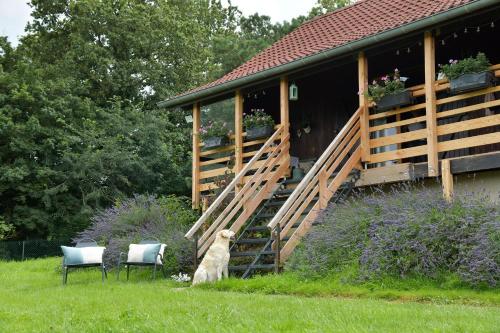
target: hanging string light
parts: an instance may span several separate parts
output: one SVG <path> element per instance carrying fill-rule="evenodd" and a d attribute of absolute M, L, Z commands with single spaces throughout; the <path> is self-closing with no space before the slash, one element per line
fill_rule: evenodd
<path fill-rule="evenodd" d="M 463 27 L 463 34 L 467 34 L 471 31 L 476 31 L 477 33 L 481 33 L 481 27 L 485 31 L 484 27 L 495 28 L 496 24 L 498 20 L 494 21 L 489 21 L 482 24 L 471 26 L 467 26 Z M 411 44 L 404 45 L 399 47 L 395 52 L 396 55 L 399 56 L 406 50 L 407 55 L 412 52 L 412 48 L 417 48 L 417 45 L 422 48 L 423 44 L 422 40 L 418 40 Z M 456 39 L 460 37 L 459 32 L 455 31 L 447 35 L 443 36 L 438 33 L 440 38 L 436 41 L 443 46 L 446 46 L 446 42 L 450 39 Z"/>

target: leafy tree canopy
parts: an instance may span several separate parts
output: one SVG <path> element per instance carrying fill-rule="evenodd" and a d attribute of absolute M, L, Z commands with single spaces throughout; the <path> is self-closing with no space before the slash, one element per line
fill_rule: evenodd
<path fill-rule="evenodd" d="M 94 211 L 108 207 L 121 198 L 137 193 L 189 195 L 190 178 L 190 131 L 182 110 L 156 110 L 157 102 L 211 80 L 233 69 L 292 30 L 305 20 L 349 2 L 320 0 L 307 17 L 300 17 L 289 22 L 273 24 L 269 17 L 255 14 L 245 18 L 234 5 L 223 6 L 220 0 L 108 0 L 31 0 L 33 18 L 17 48 L 13 49 L 4 36 L 0 41 L 0 237 L 27 238 L 43 237 L 52 238 L 72 236 L 86 227 Z"/>

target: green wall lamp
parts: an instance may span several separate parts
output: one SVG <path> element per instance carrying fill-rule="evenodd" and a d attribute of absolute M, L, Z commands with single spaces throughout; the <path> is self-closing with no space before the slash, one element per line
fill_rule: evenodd
<path fill-rule="evenodd" d="M 289 88 L 289 100 L 294 101 L 298 100 L 298 88 L 296 84 L 294 83 L 292 83 Z"/>

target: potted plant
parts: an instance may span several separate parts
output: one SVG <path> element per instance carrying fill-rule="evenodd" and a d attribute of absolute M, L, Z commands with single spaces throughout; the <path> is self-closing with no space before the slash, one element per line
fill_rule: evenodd
<path fill-rule="evenodd" d="M 263 109 L 261 110 L 257 109 L 251 114 L 244 114 L 244 118 L 243 122 L 245 129 L 247 133 L 247 139 L 256 139 L 271 136 L 273 132 L 275 124 L 273 118 L 269 115 L 265 113 Z"/>
<path fill-rule="evenodd" d="M 495 77 L 489 69 L 491 65 L 488 59 L 484 53 L 479 52 L 476 57 L 471 57 L 460 60 L 456 60 L 450 59 L 448 64 L 444 65 L 439 65 L 442 73 L 447 77 L 450 82 L 450 92 L 454 94 L 485 88 L 492 86 L 495 81 Z"/>
<path fill-rule="evenodd" d="M 408 78 L 401 77 L 398 69 L 396 69 L 392 75 L 386 75 L 374 80 L 372 84 L 368 86 L 368 91 L 365 93 L 369 99 L 375 103 L 377 111 L 385 111 L 399 106 L 411 104 L 413 103 L 413 97 L 411 91 L 405 90 L 405 82 Z"/>
<path fill-rule="evenodd" d="M 214 148 L 226 145 L 229 143 L 229 139 L 230 131 L 226 128 L 227 124 L 224 122 L 213 121 L 209 121 L 206 125 L 201 127 L 199 131 L 202 140 L 205 148 Z"/>

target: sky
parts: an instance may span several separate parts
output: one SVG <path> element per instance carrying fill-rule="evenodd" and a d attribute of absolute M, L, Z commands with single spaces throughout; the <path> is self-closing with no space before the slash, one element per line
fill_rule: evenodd
<path fill-rule="evenodd" d="M 232 4 L 238 7 L 246 17 L 247 16 L 256 12 L 262 15 L 270 16 L 273 22 L 281 22 L 285 20 L 289 20 L 300 15 L 306 15 L 316 2 L 316 0 L 231 0 Z M 0 35 L 4 36 L 7 35 L 10 42 L 15 46 L 17 45 L 19 36 L 23 35 L 26 24 L 30 19 L 30 15 L 31 9 L 27 3 L 27 0 L 0 0 Z M 227 3 L 227 0 L 223 0 L 223 2 Z"/>

